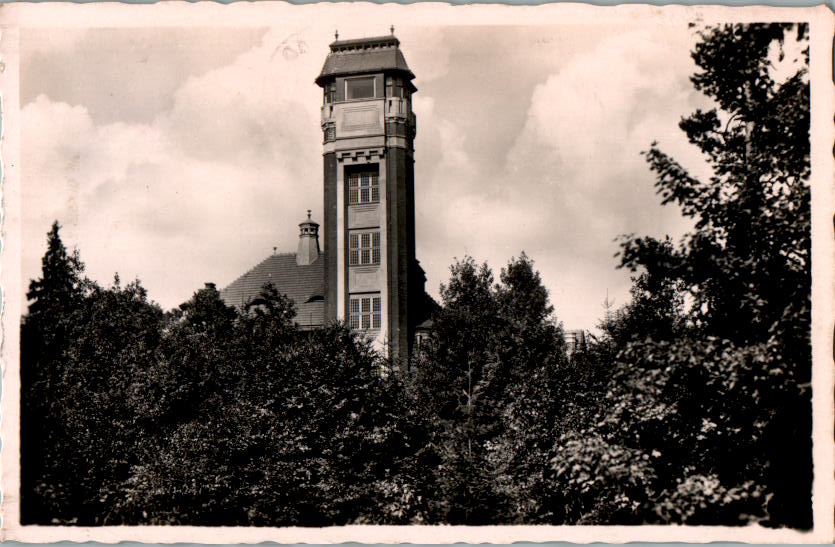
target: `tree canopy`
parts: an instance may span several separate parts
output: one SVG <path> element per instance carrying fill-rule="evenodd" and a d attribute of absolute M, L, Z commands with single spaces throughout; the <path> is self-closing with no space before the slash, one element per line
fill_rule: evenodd
<path fill-rule="evenodd" d="M 79 253 L 66 251 L 57 221 L 48 234 L 41 276 L 29 285 L 29 309 L 21 324 L 21 517 L 24 524 L 159 524 L 293 526 L 432 523 L 467 524 L 615 524 L 668 523 L 811 527 L 811 428 L 809 102 L 807 28 L 802 24 L 733 24 L 702 29 L 692 55 L 698 69 L 691 80 L 716 106 L 681 119 L 680 127 L 712 168 L 709 179 L 699 180 L 653 143 L 645 153 L 662 203 L 676 205 L 695 225 L 680 241 L 631 235 L 621 238 L 620 266 L 633 272 L 632 301 L 605 316 L 588 343 L 570 348 L 534 261 L 523 252 L 498 272 L 468 256 L 453 263 L 432 320 L 433 331 L 406 367 L 395 367 L 360 334 L 339 323 L 304 331 L 294 324 L 295 304 L 270 283 L 243 308 L 228 307 L 210 283 L 177 308 L 164 313 L 138 281 L 104 287 L 86 278 Z M 798 69 L 791 75 L 777 69 L 788 40 L 800 43 Z"/>

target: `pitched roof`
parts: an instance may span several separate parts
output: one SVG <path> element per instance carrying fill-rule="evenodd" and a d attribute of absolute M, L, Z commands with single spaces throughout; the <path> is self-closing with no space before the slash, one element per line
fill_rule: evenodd
<path fill-rule="evenodd" d="M 398 71 L 405 73 L 409 80 L 415 77 L 409 68 L 402 53 L 399 49 L 399 41 L 393 36 L 336 41 L 330 44 L 331 51 L 327 57 L 321 72 L 315 82 L 322 87 L 325 80 L 331 77 L 371 72 Z"/>
<path fill-rule="evenodd" d="M 258 295 L 264 284 L 271 281 L 279 291 L 294 301 L 297 311 L 296 322 L 303 327 L 324 325 L 324 252 L 312 264 L 300 266 L 296 262 L 296 253 L 282 253 L 271 255 L 221 291 L 220 296 L 228 306 L 242 307 Z"/>

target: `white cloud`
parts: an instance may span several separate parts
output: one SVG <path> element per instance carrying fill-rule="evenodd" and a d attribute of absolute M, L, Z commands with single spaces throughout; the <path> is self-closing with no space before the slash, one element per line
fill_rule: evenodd
<path fill-rule="evenodd" d="M 436 295 L 436 285 L 445 280 L 452 257 L 469 253 L 479 260 L 486 259 L 497 271 L 522 249 L 533 257 L 549 289 L 558 315 L 570 327 L 593 328 L 602 313 L 600 307 L 607 290 L 622 303 L 628 299 L 629 273 L 615 269 L 617 245 L 613 238 L 628 232 L 680 235 L 689 225 L 672 206 L 662 207 L 653 187 L 654 177 L 640 153 L 655 141 L 684 164 L 703 174 L 703 161 L 678 128 L 679 119 L 704 103 L 695 93 L 687 77 L 694 70 L 689 57 L 690 41 L 685 29 L 652 32 L 640 31 L 615 34 L 583 53 L 571 56 L 560 68 L 532 90 L 526 120 L 498 172 L 484 172 L 462 143 L 445 142 L 437 153 L 429 181 L 422 180 L 424 199 L 432 206 L 427 218 L 418 221 L 419 255 L 431 281 L 429 288 Z M 442 140 L 448 122 L 427 108 L 436 132 L 431 136 Z M 501 131 L 502 127 L 490 127 L 491 115 L 487 111 L 477 131 Z"/>
<path fill-rule="evenodd" d="M 663 234 L 683 229 L 675 208 L 659 208 L 652 175 L 639 153 L 654 140 L 689 166 L 701 163 L 676 124 L 699 103 L 687 79 L 691 71 L 686 29 L 591 36 L 587 49 L 571 41 L 572 53 L 554 61 L 567 44 L 543 43 L 524 67 L 525 79 L 510 91 L 473 86 L 474 52 L 451 55 L 446 30 L 398 29 L 409 65 L 426 85 L 413 99 L 419 128 L 416 144 L 417 254 L 429 277 L 427 289 L 435 295 L 454 258 L 468 253 L 498 270 L 523 249 L 535 259 L 561 319 L 571 328 L 595 326 L 606 289 L 623 303 L 629 287 L 628 274 L 615 270 L 613 237 L 626 232 Z M 167 307 L 177 305 L 208 280 L 224 286 L 272 251 L 295 249 L 298 223 L 308 207 L 321 220 L 322 192 L 318 89 L 312 81 L 322 64 L 330 35 L 315 43 L 311 37 L 268 31 L 260 45 L 241 54 L 230 63 L 183 79 L 166 108 L 146 123 L 94 123 L 87 108 L 40 97 L 22 109 L 25 240 L 24 276 L 37 276 L 47 230 L 55 217 L 65 226 L 65 241 L 78 246 L 93 278 L 107 283 L 117 269 L 124 280 L 138 275 L 153 297 Z M 517 73 L 522 54 L 490 59 L 498 82 Z M 525 34 L 517 30 L 504 41 L 510 44 Z M 343 30 L 346 37 L 364 34 Z M 502 139 L 483 138 L 501 132 Z M 572 31 L 579 40 L 586 32 Z"/>
<path fill-rule="evenodd" d="M 317 92 L 311 77 L 320 61 L 301 55 L 289 60 L 282 47 L 284 36 L 269 32 L 260 46 L 238 57 L 232 64 L 186 80 L 176 92 L 173 107 L 148 124 L 94 124 L 86 108 L 54 102 L 43 96 L 22 108 L 24 189 L 22 196 L 27 250 L 23 266 L 25 279 L 38 275 L 40 258 L 45 246 L 45 235 L 53 219 L 61 221 L 66 243 L 78 246 L 91 276 L 106 284 L 117 270 L 124 279 L 139 277 L 155 299 L 169 307 L 183 301 L 206 280 L 226 284 L 270 253 L 274 245 L 285 251 L 296 249 L 297 225 L 309 207 L 321 218 L 321 156 L 315 145 L 319 140 Z"/>
<path fill-rule="evenodd" d="M 628 273 L 614 270 L 616 261 L 611 255 L 618 249 L 611 239 L 626 232 L 679 235 L 688 225 L 673 207 L 660 208 L 653 187 L 654 178 L 640 153 L 657 139 L 663 148 L 687 164 L 696 165 L 702 163 L 676 125 L 681 116 L 693 110 L 693 90 L 686 77 L 691 72 L 687 40 L 669 43 L 670 33 L 657 34 L 665 39 L 656 41 L 644 31 L 612 37 L 572 61 L 534 90 L 525 127 L 507 157 L 507 172 L 515 174 L 522 190 L 552 204 L 552 232 L 533 244 L 542 247 L 540 263 L 544 279 L 552 288 L 552 295 L 558 314 L 564 316 L 569 326 L 593 327 L 601 311 L 591 304 L 602 300 L 607 289 L 622 301 L 628 299 Z M 565 284 L 577 283 L 572 290 L 564 291 Z"/>
<path fill-rule="evenodd" d="M 397 30 L 397 36 L 401 43 L 401 49 L 407 53 L 407 64 L 416 76 L 416 83 L 419 90 L 423 83 L 437 79 L 447 74 L 450 69 L 450 49 L 445 40 L 445 31 L 440 27 L 404 27 Z"/>

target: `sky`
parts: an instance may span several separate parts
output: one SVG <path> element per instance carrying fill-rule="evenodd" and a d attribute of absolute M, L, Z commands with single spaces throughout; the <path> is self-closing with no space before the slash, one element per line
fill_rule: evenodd
<path fill-rule="evenodd" d="M 295 252 L 299 224 L 311 208 L 314 220 L 322 220 L 321 91 L 314 83 L 333 39 L 333 29 L 322 24 L 295 33 L 279 28 L 208 28 L 30 29 L 21 31 L 20 54 L 21 155 L 24 281 L 38 276 L 50 224 L 58 219 L 66 246 L 77 248 L 91 278 L 108 285 L 117 271 L 123 281 L 138 278 L 163 309 L 176 307 L 209 281 L 223 288 L 277 249 Z M 689 53 L 696 41 L 687 24 L 508 26 L 408 26 L 408 21 L 395 25 L 403 53 L 416 78 L 415 198 L 417 255 L 427 274 L 427 291 L 436 298 L 453 262 L 467 255 L 490 264 L 497 278 L 502 267 L 523 251 L 535 261 L 558 317 L 567 329 L 593 329 L 603 314 L 606 295 L 618 306 L 629 301 L 630 272 L 617 269 L 618 236 L 629 233 L 680 237 L 690 226 L 674 206 L 662 206 L 653 186 L 655 178 L 640 154 L 654 141 L 697 175 L 707 174 L 703 159 L 678 128 L 681 117 L 711 105 L 688 81 L 695 68 Z M 387 34 L 388 28 L 364 28 L 359 22 L 339 27 L 340 39 Z"/>

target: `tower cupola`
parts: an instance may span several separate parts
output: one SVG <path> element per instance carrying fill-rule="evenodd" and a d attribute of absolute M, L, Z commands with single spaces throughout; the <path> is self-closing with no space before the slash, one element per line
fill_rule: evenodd
<path fill-rule="evenodd" d="M 297 265 L 301 266 L 310 265 L 318 259 L 320 252 L 318 237 L 319 224 L 311 220 L 311 210 L 307 210 L 307 219 L 299 224 L 300 230 L 298 247 L 296 255 L 296 259 Z"/>

